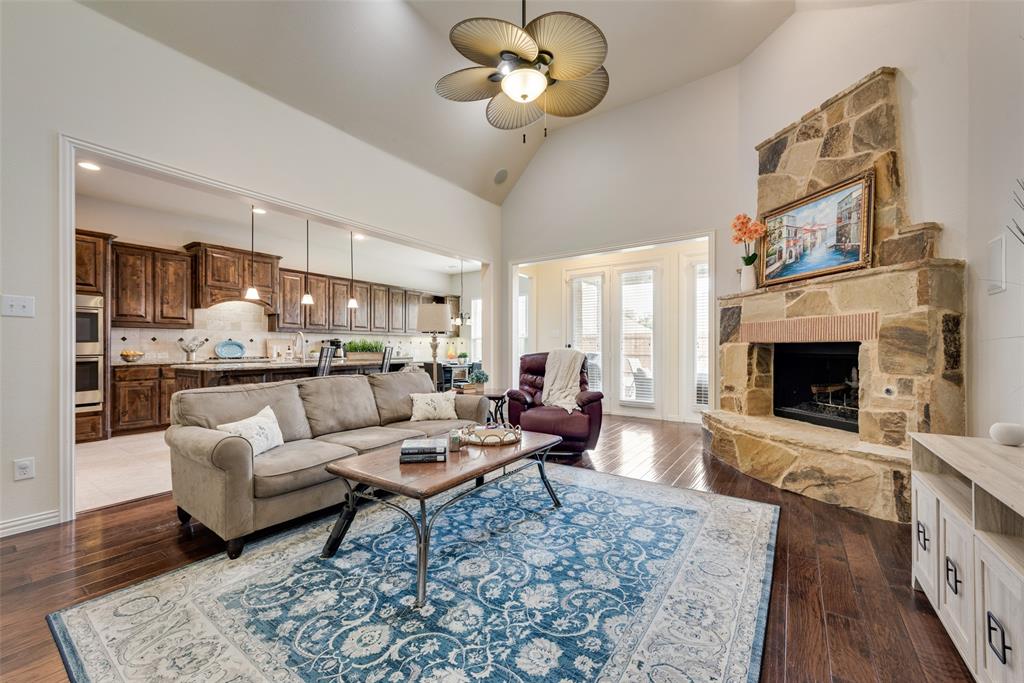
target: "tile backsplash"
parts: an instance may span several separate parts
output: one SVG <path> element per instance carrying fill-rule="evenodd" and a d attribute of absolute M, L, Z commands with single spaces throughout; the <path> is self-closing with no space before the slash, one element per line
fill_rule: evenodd
<path fill-rule="evenodd" d="M 124 364 L 119 355 L 122 350 L 131 349 L 146 353 L 140 363 L 184 362 L 186 357 L 179 345 L 179 340 L 189 341 L 194 337 L 208 340 L 196 353 L 197 360 L 215 357 L 214 347 L 220 342 L 229 339 L 239 341 L 246 345 L 246 356 L 269 356 L 268 342 L 279 344 L 297 340 L 297 334 L 285 332 L 268 332 L 268 319 L 261 307 L 245 301 L 221 303 L 207 309 L 194 309 L 194 329 L 111 328 L 111 364 Z M 305 332 L 307 354 L 316 354 L 324 340 L 337 338 L 346 341 L 357 339 L 378 339 L 393 347 L 395 357 L 412 357 L 418 361 L 430 361 L 430 337 L 418 336 L 347 333 L 320 334 Z M 449 347 L 456 353 L 468 351 L 468 340 L 459 338 L 439 340 L 438 359 L 446 357 Z"/>

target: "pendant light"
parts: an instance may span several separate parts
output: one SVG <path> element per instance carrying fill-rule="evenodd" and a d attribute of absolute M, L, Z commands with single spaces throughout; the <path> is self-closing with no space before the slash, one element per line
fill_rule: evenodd
<path fill-rule="evenodd" d="M 464 303 L 464 262 L 460 257 L 460 297 L 459 304 L 460 310 L 457 316 L 452 321 L 453 325 L 459 326 L 468 324 L 471 318 L 470 314 L 462 311 Z"/>
<path fill-rule="evenodd" d="M 310 292 L 309 255 L 309 246 L 310 242 L 309 233 L 309 222 L 307 219 L 306 224 L 306 263 L 305 292 L 301 299 L 301 305 L 314 305 L 314 300 Z"/>
<path fill-rule="evenodd" d="M 353 284 L 350 284 L 350 297 L 347 304 L 347 309 L 358 309 L 358 303 L 354 295 L 354 233 L 350 231 L 350 278 Z"/>
<path fill-rule="evenodd" d="M 254 278 L 254 225 L 255 207 L 251 204 L 251 244 L 250 261 L 249 286 L 244 295 L 244 299 L 252 301 L 256 301 L 260 299 L 260 295 L 254 285 L 253 276 Z"/>

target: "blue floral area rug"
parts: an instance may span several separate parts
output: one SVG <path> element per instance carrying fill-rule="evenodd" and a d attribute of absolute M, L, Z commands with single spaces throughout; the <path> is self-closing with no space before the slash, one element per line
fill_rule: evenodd
<path fill-rule="evenodd" d="M 769 505 L 660 485 L 552 464 L 548 472 L 564 506 L 554 510 L 534 467 L 472 494 L 442 513 L 431 537 L 427 605 L 415 610 L 415 539 L 408 520 L 382 504 L 362 507 L 335 559 L 318 557 L 333 520 L 328 518 L 255 544 L 234 562 L 221 555 L 50 615 L 49 623 L 73 681 L 356 681 L 418 683 L 622 681 L 757 681 L 770 591 L 778 508 Z"/>

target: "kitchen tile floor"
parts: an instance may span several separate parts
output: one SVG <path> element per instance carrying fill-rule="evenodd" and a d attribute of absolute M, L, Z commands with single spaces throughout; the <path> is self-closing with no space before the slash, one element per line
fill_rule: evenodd
<path fill-rule="evenodd" d="M 170 463 L 169 450 L 163 439 L 163 431 L 114 437 L 107 440 L 79 444 L 75 445 L 76 479 L 76 511 L 81 512 L 169 491 L 171 487 Z"/>

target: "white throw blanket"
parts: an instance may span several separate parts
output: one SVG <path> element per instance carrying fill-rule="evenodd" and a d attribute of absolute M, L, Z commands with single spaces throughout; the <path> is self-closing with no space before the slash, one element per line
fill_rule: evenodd
<path fill-rule="evenodd" d="M 585 357 L 583 353 L 572 349 L 557 349 L 549 352 L 546 362 L 544 383 L 542 400 L 544 405 L 560 407 L 570 413 L 577 408 L 576 397 L 580 390 L 579 375 Z"/>

